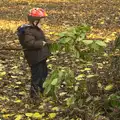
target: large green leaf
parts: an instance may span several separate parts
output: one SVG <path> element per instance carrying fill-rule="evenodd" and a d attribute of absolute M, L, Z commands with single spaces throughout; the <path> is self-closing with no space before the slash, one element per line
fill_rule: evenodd
<path fill-rule="evenodd" d="M 99 49 L 99 45 L 95 44 L 97 43 L 92 43 L 90 47 L 93 49 L 98 51 Z"/>
<path fill-rule="evenodd" d="M 81 39 L 85 39 L 86 37 L 86 33 L 81 33 L 80 35 Z"/>
<path fill-rule="evenodd" d="M 82 42 L 87 45 L 94 43 L 93 42 L 93 40 L 83 40 Z"/>
<path fill-rule="evenodd" d="M 46 86 L 44 93 L 47 94 L 49 93 L 52 87 L 50 84 L 47 88 Z"/>
<path fill-rule="evenodd" d="M 73 30 L 72 32 L 68 32 L 68 37 L 75 39 L 76 38 L 76 34 Z"/>
<path fill-rule="evenodd" d="M 64 71 L 59 71 L 58 75 L 60 76 L 58 76 L 60 80 L 64 77 Z"/>
<path fill-rule="evenodd" d="M 80 58 L 80 54 L 79 51 L 75 50 L 74 53 L 74 54 L 76 58 Z"/>
<path fill-rule="evenodd" d="M 47 80 L 43 83 L 43 87 L 46 88 L 51 84 L 52 80 L 53 79 L 50 78 L 46 79 Z"/>
<path fill-rule="evenodd" d="M 97 40 L 94 42 L 100 46 L 105 47 L 107 46 L 105 42 L 103 41 Z"/>
<path fill-rule="evenodd" d="M 50 83 L 53 85 L 56 85 L 58 81 L 58 78 L 57 78 L 53 79 L 54 80 Z"/>
<path fill-rule="evenodd" d="M 71 38 L 69 37 L 63 37 L 65 38 L 61 38 L 59 41 L 60 44 L 65 44 L 70 42 L 71 40 Z"/>
<path fill-rule="evenodd" d="M 53 71 L 52 72 L 50 76 L 49 76 L 43 84 L 43 87 L 46 88 L 50 85 L 53 80 L 54 79 L 58 77 L 58 70 L 56 69 Z"/>
<path fill-rule="evenodd" d="M 67 32 L 62 32 L 58 34 L 61 38 L 62 37 L 67 36 Z"/>
<path fill-rule="evenodd" d="M 83 40 L 79 35 L 76 40 L 76 42 L 81 42 L 79 41 Z"/>

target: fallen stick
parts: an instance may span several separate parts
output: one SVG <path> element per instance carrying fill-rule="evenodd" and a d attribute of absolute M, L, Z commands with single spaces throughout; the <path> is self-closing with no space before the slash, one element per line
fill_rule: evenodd
<path fill-rule="evenodd" d="M 25 50 L 26 49 L 18 48 L 0 48 L 0 50 L 19 50 L 17 51 L 21 50 Z"/>

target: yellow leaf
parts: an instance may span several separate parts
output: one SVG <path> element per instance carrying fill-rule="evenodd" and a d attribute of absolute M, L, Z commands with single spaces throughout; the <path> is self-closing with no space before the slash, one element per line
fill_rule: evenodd
<path fill-rule="evenodd" d="M 100 22 L 101 25 L 105 23 L 104 19 L 101 19 Z"/>
<path fill-rule="evenodd" d="M 22 102 L 22 101 L 18 99 L 18 100 L 13 101 L 16 103 L 18 103 Z"/>
<path fill-rule="evenodd" d="M 44 105 L 42 105 L 38 107 L 41 109 L 44 109 Z"/>
<path fill-rule="evenodd" d="M 118 33 L 114 32 L 110 35 L 114 37 L 115 35 L 116 37 L 116 34 Z"/>
<path fill-rule="evenodd" d="M 100 83 L 98 83 L 98 87 L 101 88 L 102 88 L 102 84 Z"/>
<path fill-rule="evenodd" d="M 25 115 L 28 117 L 32 117 L 33 115 L 33 113 L 26 113 Z"/>
<path fill-rule="evenodd" d="M 0 99 L 4 101 L 5 100 L 9 101 L 9 98 L 6 96 L 0 96 Z"/>
<path fill-rule="evenodd" d="M 77 80 L 82 80 L 83 77 L 85 77 L 85 74 L 81 74 L 76 77 L 74 78 Z"/>
<path fill-rule="evenodd" d="M 15 114 L 4 114 L 2 117 L 6 119 L 14 115 Z"/>
<path fill-rule="evenodd" d="M 47 25 L 45 24 L 44 23 L 43 28 L 47 29 L 51 28 Z"/>
<path fill-rule="evenodd" d="M 90 68 L 85 68 L 84 70 L 86 71 L 90 71 L 92 69 Z"/>
<path fill-rule="evenodd" d="M 37 113 L 34 113 L 32 117 L 35 118 L 41 118 L 46 114 L 42 113 L 44 114 L 40 114 L 36 112 Z"/>
<path fill-rule="evenodd" d="M 1 111 L 1 113 L 7 112 L 7 111 L 4 107 Z"/>
<path fill-rule="evenodd" d="M 20 95 L 24 95 L 27 94 L 23 91 L 19 92 Z"/>
<path fill-rule="evenodd" d="M 11 78 L 17 78 L 17 76 L 11 76 Z"/>
<path fill-rule="evenodd" d="M 50 118 L 52 119 L 56 117 L 56 113 L 50 113 L 49 115 L 49 119 Z"/>
<path fill-rule="evenodd" d="M 13 84 L 14 88 L 19 88 L 19 86 L 14 86 Z"/>
<path fill-rule="evenodd" d="M 16 82 L 16 84 L 21 85 L 19 84 L 23 84 L 20 82 Z"/>
<path fill-rule="evenodd" d="M 16 115 L 16 116 L 15 120 L 21 120 L 23 116 L 21 115 Z"/>
<path fill-rule="evenodd" d="M 0 72 L 0 77 L 1 77 L 6 75 L 6 72 Z"/>
<path fill-rule="evenodd" d="M 48 33 L 51 34 L 51 35 L 55 33 L 53 32 Z"/>
<path fill-rule="evenodd" d="M 90 74 L 92 75 L 87 75 L 87 78 L 91 78 L 97 76 L 93 74 L 94 75 Z"/>
<path fill-rule="evenodd" d="M 19 66 L 15 66 L 10 69 L 17 69 L 18 67 Z"/>
<path fill-rule="evenodd" d="M 62 92 L 58 95 L 63 96 L 67 94 L 68 93 L 64 92 Z"/>
<path fill-rule="evenodd" d="M 52 110 L 55 111 L 59 111 L 59 108 L 57 107 L 53 107 Z"/>
<path fill-rule="evenodd" d="M 103 21 L 101 22 L 100 23 L 100 24 L 104 24 L 104 21 Z"/>
<path fill-rule="evenodd" d="M 111 85 L 107 85 L 104 89 L 107 91 L 111 90 L 112 88 L 113 90 L 113 84 L 109 84 Z"/>
<path fill-rule="evenodd" d="M 112 39 L 107 37 L 105 41 L 107 43 L 109 43 Z"/>

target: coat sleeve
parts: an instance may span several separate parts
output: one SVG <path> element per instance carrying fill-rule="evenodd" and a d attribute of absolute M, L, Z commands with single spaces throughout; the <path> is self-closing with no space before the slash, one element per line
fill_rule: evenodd
<path fill-rule="evenodd" d="M 24 44 L 26 48 L 31 49 L 38 49 L 43 47 L 43 41 L 39 41 L 41 40 L 37 41 L 35 40 L 35 36 L 33 36 L 31 32 L 28 30 L 26 30 L 25 33 Z"/>

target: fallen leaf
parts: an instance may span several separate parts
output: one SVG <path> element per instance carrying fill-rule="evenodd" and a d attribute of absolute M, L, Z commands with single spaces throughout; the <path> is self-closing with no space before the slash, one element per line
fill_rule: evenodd
<path fill-rule="evenodd" d="M 104 89 L 107 91 L 111 90 L 112 88 L 113 90 L 113 84 L 109 84 L 111 85 L 107 85 Z"/>
<path fill-rule="evenodd" d="M 36 118 L 39 119 L 37 118 L 41 119 L 45 114 L 44 113 L 42 114 L 35 112 L 37 113 L 34 113 L 32 117 L 35 118 Z"/>
<path fill-rule="evenodd" d="M 56 113 L 50 113 L 49 115 L 49 119 L 50 118 L 52 119 L 56 117 Z"/>
<path fill-rule="evenodd" d="M 15 118 L 16 116 L 15 120 L 21 120 L 23 116 L 24 115 L 16 115 Z"/>
<path fill-rule="evenodd" d="M 33 113 L 26 113 L 24 114 L 28 117 L 32 117 L 33 115 Z"/>

